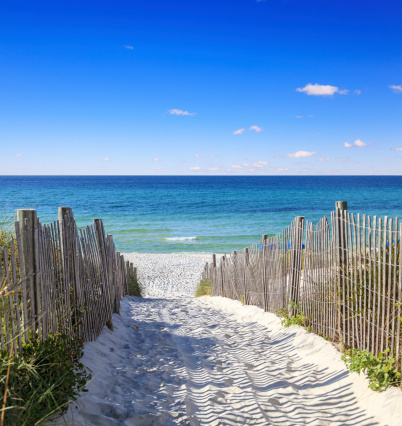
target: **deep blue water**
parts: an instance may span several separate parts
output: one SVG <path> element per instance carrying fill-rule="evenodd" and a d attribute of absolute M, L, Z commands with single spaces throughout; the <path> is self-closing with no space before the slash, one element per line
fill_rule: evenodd
<path fill-rule="evenodd" d="M 9 215 L 17 208 L 35 208 L 43 223 L 57 219 L 57 206 L 68 206 L 73 208 L 79 226 L 91 223 L 93 218 L 102 217 L 107 232 L 113 235 L 118 249 L 123 252 L 167 252 L 188 251 L 227 252 L 245 247 L 256 242 L 263 234 L 277 234 L 298 215 L 305 216 L 307 220 L 317 221 L 324 215 L 329 216 L 337 200 L 347 200 L 349 211 L 381 216 L 402 217 L 402 176 L 291 176 L 271 177 L 131 176 L 0 176 L 0 209 L 7 210 Z M 0 210 L 0 222 L 3 215 Z"/>

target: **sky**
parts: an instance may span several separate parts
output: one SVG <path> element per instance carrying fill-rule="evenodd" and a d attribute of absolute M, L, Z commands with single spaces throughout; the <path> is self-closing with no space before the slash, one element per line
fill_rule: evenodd
<path fill-rule="evenodd" d="M 194 0 L 150 1 L 0 0 L 0 175 L 368 175 L 402 175 L 402 3 L 398 0 L 377 1 L 313 0 Z"/>

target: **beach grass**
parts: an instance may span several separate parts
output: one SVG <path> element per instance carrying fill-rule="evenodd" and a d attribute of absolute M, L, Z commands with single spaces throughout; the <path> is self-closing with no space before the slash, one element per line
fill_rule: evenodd
<path fill-rule="evenodd" d="M 212 294 L 212 282 L 209 280 L 204 279 L 199 282 L 199 283 L 196 290 L 195 297 L 207 296 L 211 296 Z"/>
<path fill-rule="evenodd" d="M 0 407 L 0 425 L 32 425 L 43 424 L 46 420 L 67 410 L 69 402 L 76 399 L 90 377 L 78 361 L 82 354 L 84 342 L 75 338 L 72 342 L 68 336 L 59 334 L 49 335 L 46 340 L 41 340 L 30 331 L 30 340 L 25 342 L 18 357 L 14 355 L 14 341 L 5 342 L 5 349 L 0 350 L 0 396 L 2 400 Z M 3 224 L 0 228 L 0 248 L 6 247 L 9 261 L 13 245 L 9 243 L 14 236 L 11 227 Z M 3 310 L 9 301 L 10 292 L 7 286 L 7 277 L 0 285 L 0 306 Z M 5 318 L 2 316 L 2 336 L 5 336 Z M 16 260 L 18 264 L 18 254 L 14 245 Z"/>
<path fill-rule="evenodd" d="M 78 361 L 82 353 L 83 341 L 75 341 L 72 345 L 67 336 L 57 334 L 48 336 L 43 342 L 37 339 L 25 344 L 22 352 L 18 358 L 14 358 L 12 347 L 9 353 L 6 349 L 0 355 L 0 395 L 2 395 L 3 403 L 0 409 L 0 425 L 33 425 L 42 424 L 46 420 L 58 414 L 62 414 L 67 410 L 69 401 L 76 400 L 90 376 Z"/>
<path fill-rule="evenodd" d="M 134 272 L 130 274 L 129 280 L 128 291 L 128 295 L 133 296 L 139 297 L 143 297 L 143 288 L 141 284 L 138 279 L 137 273 L 135 272 Z"/>

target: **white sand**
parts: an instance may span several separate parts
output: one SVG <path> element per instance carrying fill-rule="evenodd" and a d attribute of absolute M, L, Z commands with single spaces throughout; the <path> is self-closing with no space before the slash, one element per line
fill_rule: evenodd
<path fill-rule="evenodd" d="M 172 425 L 176 424 L 241 425 L 402 425 L 402 392 L 397 387 L 381 393 L 372 392 L 368 387 L 368 380 L 354 373 L 349 373 L 332 344 L 300 327 L 283 328 L 278 318 L 257 308 L 219 297 L 195 299 L 190 297 L 201 274 L 205 255 L 145 255 L 131 254 L 147 287 L 147 294 L 158 297 L 141 299 L 128 297 L 122 301 L 121 316 L 113 315 L 115 330 L 112 334 L 106 327 L 96 342 L 87 343 L 82 361 L 93 373 L 88 392 L 71 405 L 64 420 L 69 424 L 108 425 Z"/>
<path fill-rule="evenodd" d="M 194 294 L 206 262 L 211 262 L 213 256 L 208 253 L 190 253 L 158 254 L 130 253 L 123 256 L 128 260 L 138 267 L 138 277 L 140 282 L 145 284 L 145 288 L 144 297 L 162 297 L 166 298 L 179 297 L 192 297 Z"/>

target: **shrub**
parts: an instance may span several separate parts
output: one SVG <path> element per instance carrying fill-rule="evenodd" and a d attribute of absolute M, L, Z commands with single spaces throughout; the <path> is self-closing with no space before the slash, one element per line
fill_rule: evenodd
<path fill-rule="evenodd" d="M 195 297 L 207 296 L 211 296 L 212 294 L 212 284 L 211 280 L 203 279 L 199 282 L 199 283 L 196 290 Z"/>
<path fill-rule="evenodd" d="M 71 342 L 67 335 L 55 334 L 57 335 L 49 335 L 45 341 L 41 342 L 37 339 L 31 340 L 28 344 L 24 344 L 22 354 L 16 359 L 9 355 L 7 351 L 3 351 L 0 355 L 0 394 L 6 397 L 5 409 L 1 410 L 5 425 L 34 425 L 39 424 L 55 414 L 62 414 L 67 410 L 69 402 L 77 399 L 79 391 L 85 391 L 85 385 L 90 376 L 78 360 L 82 354 L 83 342 L 78 340 Z"/>
<path fill-rule="evenodd" d="M 293 309 L 297 309 L 297 304 L 294 302 L 289 303 L 289 304 L 287 308 L 282 308 L 275 310 L 276 315 L 282 318 L 281 323 L 284 327 L 288 327 L 294 325 L 304 326 L 307 322 L 307 317 L 302 313 L 304 312 L 300 312 L 295 315 L 291 315 L 291 310 Z"/>
<path fill-rule="evenodd" d="M 376 356 L 366 350 L 354 349 L 349 349 L 343 354 L 342 359 L 349 370 L 360 374 L 362 372 L 366 374 L 370 381 L 370 388 L 375 391 L 381 391 L 393 385 L 399 384 L 401 375 L 395 367 L 395 359 L 388 355 L 390 348 Z"/>
<path fill-rule="evenodd" d="M 142 297 L 142 294 L 143 290 L 142 286 L 138 280 L 137 274 L 136 270 L 130 274 L 129 281 L 128 290 L 128 294 L 132 296 Z"/>

